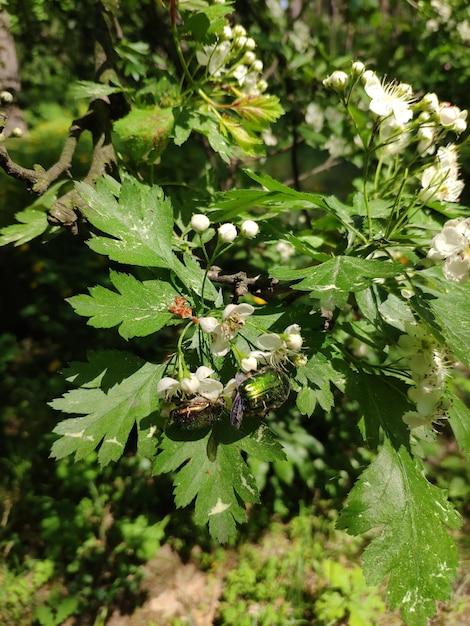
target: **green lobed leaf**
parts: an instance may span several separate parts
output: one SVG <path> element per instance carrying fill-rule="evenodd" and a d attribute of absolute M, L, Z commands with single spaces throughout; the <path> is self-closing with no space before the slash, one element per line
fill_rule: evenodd
<path fill-rule="evenodd" d="M 347 506 L 339 518 L 338 527 L 356 536 L 378 526 L 383 529 L 380 535 L 371 542 L 364 552 L 364 575 L 368 584 L 377 584 L 389 575 L 388 598 L 392 611 L 401 606 L 402 615 L 408 626 L 426 626 L 428 618 L 435 614 L 437 600 L 448 600 L 451 589 L 451 581 L 456 577 L 457 551 L 455 543 L 446 531 L 446 526 L 455 529 L 461 525 L 460 517 L 447 500 L 443 491 L 432 485 L 425 479 L 421 463 L 412 457 L 409 451 L 402 445 L 396 450 L 387 439 L 376 460 L 365 470 L 349 495 Z"/>
<path fill-rule="evenodd" d="M 449 395 L 450 405 L 448 412 L 450 425 L 454 434 L 460 450 L 464 452 L 469 462 L 470 460 L 470 410 L 459 398 L 454 395 Z"/>
<path fill-rule="evenodd" d="M 260 95 L 246 95 L 239 98 L 231 105 L 243 119 L 249 122 L 255 127 L 261 130 L 266 126 L 276 121 L 284 112 L 279 100 L 276 96 L 258 94 Z"/>
<path fill-rule="evenodd" d="M 191 436 L 170 427 L 159 444 L 161 450 L 156 460 L 153 470 L 154 474 L 176 472 L 174 479 L 175 504 L 179 507 L 188 506 L 195 498 L 195 520 L 197 524 L 209 524 L 209 531 L 217 541 L 226 542 L 236 532 L 236 524 L 246 521 L 246 512 L 241 502 L 259 502 L 259 495 L 255 480 L 244 460 L 241 453 L 245 452 L 267 461 L 285 458 L 282 449 L 266 425 L 262 424 L 253 432 L 246 436 L 244 431 L 236 432 L 226 423 L 219 423 L 211 430 L 194 440 Z"/>
<path fill-rule="evenodd" d="M 135 178 L 125 177 L 121 186 L 108 177 L 98 179 L 96 189 L 84 183 L 77 183 L 77 188 L 88 206 L 84 211 L 89 221 L 98 229 L 110 236 L 98 236 L 89 240 L 88 245 L 97 253 L 107 255 L 112 260 L 122 263 L 142 266 L 166 268 L 173 271 L 186 286 L 200 295 L 204 273 L 201 268 L 194 263 L 190 265 L 184 265 L 172 251 L 173 234 L 173 211 L 170 199 L 165 197 L 160 187 L 141 184 Z M 210 299 L 215 299 L 217 293 L 211 282 L 207 281 L 205 295 Z"/>
<path fill-rule="evenodd" d="M 334 397 L 331 388 L 331 382 L 341 391 L 344 391 L 346 383 L 346 378 L 344 374 L 344 363 L 338 360 L 334 360 L 331 355 L 326 355 L 321 352 L 315 352 L 305 366 L 298 368 L 296 375 L 296 380 L 302 387 L 297 397 L 297 407 L 305 414 L 311 415 L 317 402 L 323 410 L 328 411 L 334 406 Z"/>
<path fill-rule="evenodd" d="M 96 83 L 91 81 L 81 80 L 71 85 L 68 95 L 74 99 L 87 98 L 87 99 L 102 98 L 115 93 L 126 91 L 123 87 L 114 87 L 110 85 L 101 83 Z"/>
<path fill-rule="evenodd" d="M 52 445 L 51 456 L 58 459 L 74 453 L 76 461 L 82 459 L 98 447 L 98 460 L 101 466 L 106 466 L 109 462 L 118 460 L 122 455 L 132 428 L 135 424 L 139 425 L 141 421 L 156 412 L 158 405 L 156 385 L 164 370 L 164 366 L 145 363 L 140 369 L 106 391 L 98 388 L 83 388 L 72 390 L 50 404 L 53 408 L 66 413 L 74 413 L 84 416 L 64 420 L 55 427 L 53 432 L 62 436 Z M 156 428 L 147 424 L 145 427 L 152 435 Z"/>
<path fill-rule="evenodd" d="M 6 245 L 12 243 L 17 247 L 37 237 L 46 231 L 48 227 L 48 222 L 46 212 L 29 208 L 15 214 L 15 218 L 20 223 L 7 226 L 0 229 L 0 245 Z"/>
<path fill-rule="evenodd" d="M 115 131 L 119 136 L 125 150 L 129 152 L 133 159 L 138 162 L 145 158 L 155 159 L 165 150 L 174 125 L 174 117 L 172 108 L 161 108 L 156 106 L 148 109 L 142 109 L 134 108 L 124 117 L 115 122 L 113 127 Z"/>
<path fill-rule="evenodd" d="M 415 294 L 411 301 L 420 317 L 432 327 L 438 328 L 450 349 L 466 367 L 470 367 L 470 318 L 468 314 L 470 310 L 470 283 L 461 284 L 445 279 L 440 268 L 433 268 L 421 272 L 419 277 L 428 279 L 425 285 L 421 282 L 415 285 Z"/>
<path fill-rule="evenodd" d="M 403 268 L 400 263 L 344 256 L 338 256 L 318 265 L 300 269 L 275 268 L 270 272 L 273 277 L 283 280 L 300 280 L 293 288 L 303 291 L 309 291 L 312 298 L 317 298 L 324 302 L 328 302 L 329 306 L 335 305 L 341 308 L 346 304 L 350 292 L 357 292 L 365 289 L 372 284 L 374 280 L 391 277 L 403 273 Z"/>
<path fill-rule="evenodd" d="M 90 318 L 88 322 L 91 326 L 99 328 L 108 328 L 119 325 L 119 334 L 126 339 L 138 336 L 146 336 L 161 329 L 172 319 L 173 315 L 168 308 L 174 301 L 178 293 L 170 283 L 156 280 L 140 281 L 131 275 L 110 271 L 111 281 L 118 291 L 117 293 L 101 286 L 89 288 L 90 295 L 79 295 L 71 297 L 67 300 L 72 306 L 76 313 Z"/>

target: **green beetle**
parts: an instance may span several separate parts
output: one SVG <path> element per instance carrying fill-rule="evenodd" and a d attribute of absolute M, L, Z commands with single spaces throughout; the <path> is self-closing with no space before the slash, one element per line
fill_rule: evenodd
<path fill-rule="evenodd" d="M 236 376 L 237 393 L 233 401 L 230 417 L 231 424 L 234 428 L 239 429 L 241 425 L 244 415 L 251 416 L 264 416 L 270 411 L 280 407 L 288 398 L 290 391 L 290 386 L 289 377 L 281 370 L 267 367 L 249 376 L 239 373 Z"/>
<path fill-rule="evenodd" d="M 170 412 L 170 418 L 172 423 L 179 428 L 187 430 L 196 430 L 205 428 L 212 425 L 218 418 L 225 405 L 222 401 L 212 402 L 203 397 L 197 396 L 186 401 L 183 401 L 175 408 Z"/>

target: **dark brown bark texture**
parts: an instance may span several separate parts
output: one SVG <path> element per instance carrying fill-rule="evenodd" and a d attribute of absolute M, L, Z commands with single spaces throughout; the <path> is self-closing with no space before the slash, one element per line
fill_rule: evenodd
<path fill-rule="evenodd" d="M 0 10 L 0 91 L 6 91 L 11 93 L 13 97 L 19 92 L 21 87 L 18 61 L 13 37 L 9 29 L 8 14 L 4 11 Z M 14 101 L 10 104 L 4 103 L 0 105 L 0 109 L 5 118 L 5 127 L 2 133 L 6 136 L 10 135 L 14 128 L 18 128 L 24 133 L 26 130 L 26 126 L 23 113 Z"/>

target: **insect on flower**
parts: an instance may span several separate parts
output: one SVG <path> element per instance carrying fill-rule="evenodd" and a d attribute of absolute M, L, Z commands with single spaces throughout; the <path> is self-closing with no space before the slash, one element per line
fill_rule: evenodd
<path fill-rule="evenodd" d="M 226 404 L 221 400 L 217 400 L 215 403 L 203 397 L 197 396 L 185 401 L 180 402 L 179 405 L 170 412 L 170 418 L 172 423 L 179 428 L 187 430 L 199 430 L 211 426 L 219 417 Z"/>
<path fill-rule="evenodd" d="M 235 378 L 237 390 L 232 406 L 230 417 L 231 426 L 239 430 L 244 416 L 258 416 L 263 417 L 272 410 L 279 408 L 288 398 L 290 391 L 290 386 L 289 377 L 282 370 L 267 367 L 250 376 L 238 373 Z"/>

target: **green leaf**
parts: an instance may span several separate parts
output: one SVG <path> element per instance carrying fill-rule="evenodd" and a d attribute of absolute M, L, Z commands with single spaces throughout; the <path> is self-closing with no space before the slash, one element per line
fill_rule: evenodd
<path fill-rule="evenodd" d="M 158 405 L 156 385 L 164 370 L 164 366 L 145 363 L 141 368 L 106 391 L 98 388 L 84 388 L 72 390 L 51 403 L 52 407 L 63 412 L 79 414 L 84 416 L 64 420 L 57 425 L 53 432 L 62 436 L 52 446 L 51 456 L 58 459 L 74 453 L 76 461 L 82 459 L 99 447 L 98 460 L 101 466 L 106 466 L 109 462 L 118 460 L 122 455 L 131 430 L 136 423 L 140 427 L 142 421 L 156 412 Z M 144 427 L 150 438 L 156 429 L 155 425 L 145 423 Z"/>
<path fill-rule="evenodd" d="M 434 268 L 420 272 L 420 277 L 429 279 L 426 284 L 415 285 L 415 294 L 411 301 L 420 317 L 432 327 L 437 328 L 444 338 L 449 348 L 462 362 L 466 367 L 470 367 L 470 318 L 468 314 L 470 310 L 470 282 L 464 285 L 451 281 L 446 280 L 442 274 L 441 268 Z"/>
<path fill-rule="evenodd" d="M 408 428 L 401 418 L 405 412 L 414 408 L 407 396 L 407 387 L 401 380 L 366 374 L 364 372 L 356 373 L 350 370 L 347 374 L 347 383 L 345 392 L 348 397 L 357 401 L 362 419 L 361 426 L 362 434 L 369 447 L 374 448 L 379 444 L 380 428 L 397 448 L 401 446 L 409 447 L 409 432 Z"/>
<path fill-rule="evenodd" d="M 124 149 L 129 152 L 133 159 L 138 162 L 144 159 L 155 159 L 163 152 L 166 147 L 174 125 L 174 118 L 172 108 L 161 108 L 156 106 L 148 109 L 140 109 L 134 108 L 124 117 L 114 123 L 114 129 L 121 140 Z"/>
<path fill-rule="evenodd" d="M 293 287 L 297 290 L 310 291 L 310 296 L 343 307 L 350 292 L 356 292 L 367 288 L 375 279 L 392 277 L 404 272 L 401 264 L 385 261 L 344 256 L 339 256 L 318 265 L 301 269 L 273 268 L 271 275 L 275 278 L 283 280 L 296 280 L 303 279 Z"/>
<path fill-rule="evenodd" d="M 111 237 L 99 236 L 89 239 L 88 244 L 96 253 L 108 255 L 110 259 L 121 263 L 170 269 L 175 273 L 185 286 L 200 295 L 204 273 L 195 263 L 189 267 L 183 264 L 172 251 L 173 235 L 173 212 L 171 201 L 165 197 L 160 187 L 156 186 L 149 187 L 140 183 L 135 178 L 125 177 L 121 187 L 112 179 L 105 177 L 98 179 L 96 189 L 84 183 L 77 183 L 77 188 L 88 206 L 84 211 L 89 221 L 97 228 Z M 208 299 L 215 299 L 217 292 L 208 280 L 205 294 Z"/>
<path fill-rule="evenodd" d="M 84 98 L 88 99 L 101 98 L 108 96 L 115 93 L 126 91 L 123 87 L 113 87 L 113 86 L 101 83 L 96 83 L 91 81 L 81 80 L 71 85 L 68 95 L 74 99 L 79 99 Z"/>
<path fill-rule="evenodd" d="M 453 395 L 450 395 L 450 408 L 448 409 L 449 421 L 459 447 L 465 454 L 469 462 L 470 460 L 470 409 L 457 397 Z"/>
<path fill-rule="evenodd" d="M 296 400 L 296 404 L 301 413 L 305 415 L 311 416 L 315 409 L 317 401 L 317 397 L 315 391 L 309 387 L 303 387 L 297 394 Z"/>
<path fill-rule="evenodd" d="M 15 214 L 15 217 L 19 224 L 14 224 L 0 229 L 0 245 L 6 245 L 12 243 L 17 247 L 37 237 L 46 231 L 48 227 L 48 222 L 46 212 L 29 208 Z"/>
<path fill-rule="evenodd" d="M 101 286 L 89 288 L 90 295 L 78 295 L 67 299 L 77 313 L 90 318 L 89 323 L 92 327 L 103 328 L 108 328 L 119 325 L 119 334 L 126 339 L 137 336 L 144 336 L 154 333 L 162 328 L 172 319 L 173 315 L 168 308 L 174 301 L 178 293 L 170 283 L 155 280 L 139 281 L 134 276 L 115 272 L 110 272 L 111 281 L 119 293 L 112 291 Z"/>
<path fill-rule="evenodd" d="M 245 95 L 235 101 L 232 105 L 236 112 L 254 128 L 261 130 L 271 123 L 275 122 L 284 112 L 279 100 L 276 96 L 268 95 Z"/>
<path fill-rule="evenodd" d="M 219 542 L 225 542 L 236 533 L 236 524 L 246 521 L 246 511 L 241 502 L 255 503 L 260 500 L 255 480 L 243 458 L 241 452 L 247 452 L 264 460 L 274 460 L 284 457 L 281 447 L 264 423 L 248 436 L 243 432 L 235 432 L 228 423 L 220 423 L 197 439 L 191 439 L 191 435 L 170 427 L 159 444 L 161 449 L 153 469 L 154 474 L 174 472 L 175 502 L 178 507 L 188 506 L 195 498 L 195 522 L 201 525 L 208 523 L 211 535 Z"/>
<path fill-rule="evenodd" d="M 383 529 L 380 535 L 371 542 L 364 552 L 364 575 L 368 584 L 377 584 L 389 575 L 388 598 L 392 611 L 401 606 L 402 617 L 409 626 L 426 626 L 428 618 L 436 614 L 436 600 L 448 600 L 451 589 L 451 581 L 456 577 L 457 553 L 455 543 L 446 530 L 446 526 L 454 529 L 460 527 L 461 519 L 441 490 L 426 481 L 421 464 L 402 446 L 396 449 L 386 441 L 377 458 L 364 472 L 349 495 L 347 506 L 339 518 L 338 526 L 356 536 L 378 526 Z"/>

